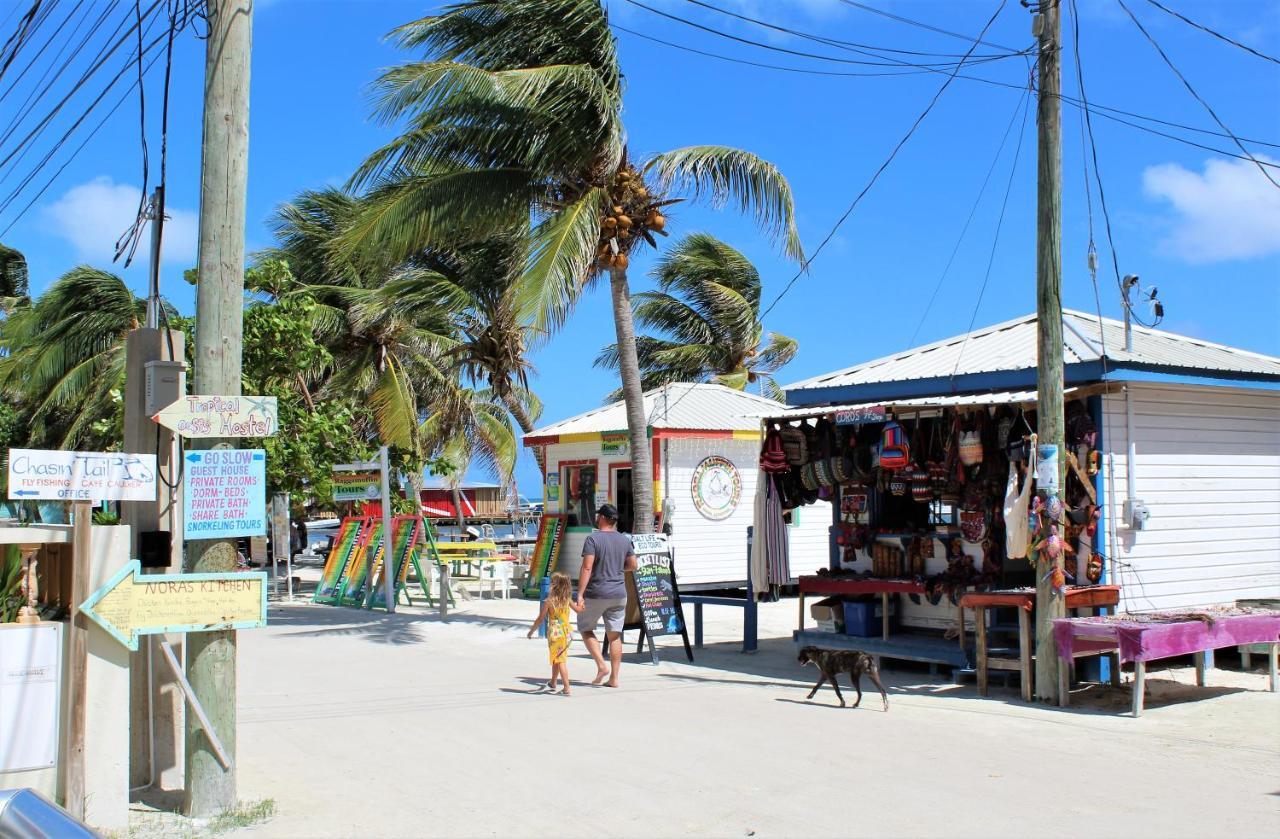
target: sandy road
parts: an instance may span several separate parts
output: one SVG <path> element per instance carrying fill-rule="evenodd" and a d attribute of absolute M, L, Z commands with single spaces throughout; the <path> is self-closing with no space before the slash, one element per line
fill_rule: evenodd
<path fill-rule="evenodd" d="M 545 643 L 523 637 L 535 603 L 483 601 L 444 624 L 420 613 L 391 616 L 313 606 L 272 608 L 270 628 L 240 635 L 240 793 L 242 799 L 274 798 L 279 815 L 245 836 L 626 836 L 995 835 L 1256 836 L 1280 834 L 1280 696 L 1264 692 L 1265 675 L 1214 671 L 1212 689 L 1177 686 L 1170 679 L 1191 680 L 1186 672 L 1156 672 L 1146 715 L 1137 720 L 1118 714 L 1128 703 L 1127 692 L 1081 698 L 1070 711 L 1022 705 L 1015 689 L 993 688 L 992 699 L 919 672 L 886 671 L 892 710 L 884 714 L 873 691 L 858 710 L 839 709 L 829 688 L 805 703 L 812 670 L 797 667 L 789 638 L 794 602 L 764 608 L 760 654 L 741 656 L 732 640 L 741 612 L 709 608 L 708 647 L 692 666 L 672 647 L 659 668 L 629 662 L 620 691 L 579 685 L 571 698 L 528 693 L 545 675 Z M 594 670 L 576 643 L 570 672 L 587 678 Z"/>

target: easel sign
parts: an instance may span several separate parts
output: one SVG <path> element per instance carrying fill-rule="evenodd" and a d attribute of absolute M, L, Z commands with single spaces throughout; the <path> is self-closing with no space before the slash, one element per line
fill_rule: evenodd
<path fill-rule="evenodd" d="M 682 637 L 688 661 L 693 661 L 692 651 L 683 617 L 672 553 L 667 537 L 662 534 L 640 534 L 632 537 L 633 547 L 637 560 L 637 567 L 632 576 L 633 586 L 629 586 L 629 596 L 633 598 L 628 607 L 628 628 L 639 628 L 641 632 L 637 652 L 642 650 L 647 637 L 652 662 L 658 664 L 657 650 L 653 643 L 653 637 L 678 634 Z"/>

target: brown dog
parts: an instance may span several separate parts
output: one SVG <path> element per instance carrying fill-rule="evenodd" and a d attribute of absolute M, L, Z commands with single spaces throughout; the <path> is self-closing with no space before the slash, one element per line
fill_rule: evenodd
<path fill-rule="evenodd" d="M 842 706 L 846 705 L 837 682 L 837 676 L 844 672 L 849 673 L 852 684 L 857 693 L 857 697 L 852 707 L 857 708 L 863 695 L 860 686 L 861 676 L 865 673 L 881 693 L 884 709 L 888 711 L 887 693 L 879 677 L 878 668 L 872 656 L 859 651 L 824 649 L 812 646 L 806 646 L 800 650 L 798 660 L 801 665 L 814 664 L 820 671 L 821 676 L 806 698 L 812 699 L 824 681 L 830 681 Z"/>

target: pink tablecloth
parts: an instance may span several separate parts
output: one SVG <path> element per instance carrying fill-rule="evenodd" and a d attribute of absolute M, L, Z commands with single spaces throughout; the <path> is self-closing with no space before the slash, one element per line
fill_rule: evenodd
<path fill-rule="evenodd" d="M 1054 620 L 1054 632 L 1059 658 L 1069 659 L 1075 654 L 1119 648 L 1121 662 L 1145 661 L 1238 645 L 1280 641 L 1280 611 L 1275 613 L 1222 616 L 1208 622 L 1196 619 L 1173 622 L 1143 622 L 1091 617 Z"/>

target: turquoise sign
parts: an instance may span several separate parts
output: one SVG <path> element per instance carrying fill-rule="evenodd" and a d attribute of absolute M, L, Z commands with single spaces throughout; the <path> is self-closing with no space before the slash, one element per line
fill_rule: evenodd
<path fill-rule="evenodd" d="M 265 463 L 265 451 L 261 449 L 213 449 L 187 452 L 184 459 L 185 481 L 183 496 L 184 518 L 183 536 L 186 540 L 219 539 L 266 535 L 267 531 Z"/>

